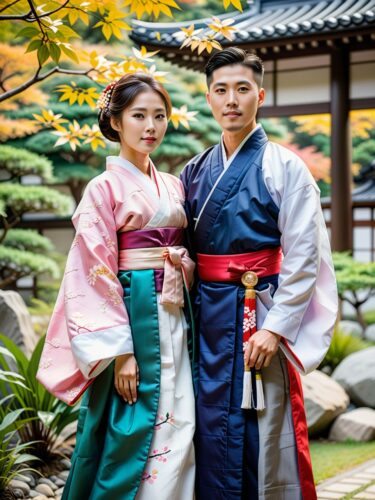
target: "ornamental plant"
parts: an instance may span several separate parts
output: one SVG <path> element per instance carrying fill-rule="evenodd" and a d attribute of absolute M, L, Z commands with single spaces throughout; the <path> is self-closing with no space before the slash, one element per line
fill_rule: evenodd
<path fill-rule="evenodd" d="M 28 213 L 47 212 L 62 215 L 71 213 L 71 201 L 68 197 L 51 188 L 40 185 L 24 185 L 19 182 L 22 176 L 32 175 L 47 182 L 52 180 L 52 166 L 50 161 L 45 158 L 23 149 L 18 149 L 0 144 L 0 172 L 2 181 L 0 181 L 0 288 L 6 288 L 16 283 L 18 279 L 28 276 L 36 277 L 46 273 L 57 278 L 59 274 L 58 266 L 49 255 L 53 248 L 51 242 L 46 238 L 32 230 L 16 229 L 17 225 L 21 222 L 22 216 Z"/>
<path fill-rule="evenodd" d="M 338 293 L 341 301 L 349 303 L 354 309 L 356 314 L 356 318 L 358 322 L 362 327 L 363 337 L 367 324 L 362 311 L 362 307 L 369 299 L 375 295 L 375 263 L 363 263 L 356 261 L 347 252 L 334 252 L 333 258 L 338 288 Z"/>
<path fill-rule="evenodd" d="M 50 394 L 36 379 L 36 375 L 44 343 L 44 337 L 40 339 L 29 359 L 15 343 L 4 335 L 0 335 L 0 342 L 2 346 L 0 350 L 0 394 L 9 394 L 8 411 L 18 412 L 14 421 L 22 444 L 27 444 L 28 449 L 32 454 L 45 462 L 53 460 L 58 454 L 58 448 L 62 444 L 60 435 L 64 428 L 78 419 L 79 407 L 70 407 Z"/>

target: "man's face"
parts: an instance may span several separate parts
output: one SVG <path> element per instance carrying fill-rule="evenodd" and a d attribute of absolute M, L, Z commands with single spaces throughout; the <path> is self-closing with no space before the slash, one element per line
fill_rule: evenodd
<path fill-rule="evenodd" d="M 224 131 L 235 132 L 245 129 L 251 130 L 255 125 L 255 121 L 257 110 L 264 102 L 265 92 L 263 88 L 259 88 L 254 78 L 253 70 L 239 64 L 235 64 L 222 67 L 213 72 L 211 84 L 206 96 L 214 117 Z"/>

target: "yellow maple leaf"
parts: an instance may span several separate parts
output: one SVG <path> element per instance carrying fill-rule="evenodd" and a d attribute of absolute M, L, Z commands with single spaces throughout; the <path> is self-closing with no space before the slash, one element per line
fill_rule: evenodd
<path fill-rule="evenodd" d="M 107 41 L 111 38 L 112 35 L 121 40 L 122 40 L 122 36 L 121 29 L 127 30 L 131 30 L 130 25 L 123 20 L 126 16 L 124 13 L 113 7 L 103 15 L 102 20 L 96 23 L 93 27 L 102 27 L 102 32 Z"/>
<path fill-rule="evenodd" d="M 66 123 L 69 121 L 66 119 L 62 118 L 62 114 L 55 114 L 52 110 L 48 109 L 50 110 L 43 109 L 41 113 L 43 113 L 41 115 L 35 114 L 33 114 L 34 117 L 36 122 L 43 124 L 43 126 L 48 127 L 52 127 L 56 129 L 57 130 L 64 130 L 64 127 L 61 126 L 62 123 Z"/>
<path fill-rule="evenodd" d="M 189 130 L 190 128 L 189 122 L 196 121 L 195 115 L 196 116 L 198 111 L 188 111 L 187 107 L 188 106 L 184 105 L 179 108 L 173 107 L 170 119 L 175 129 L 177 129 L 180 124 Z"/>
<path fill-rule="evenodd" d="M 242 12 L 243 10 L 241 2 L 241 0 L 223 0 L 223 4 L 225 9 L 228 9 L 229 6 L 232 5 L 238 10 Z"/>
<path fill-rule="evenodd" d="M 153 16 L 156 20 L 162 12 L 169 17 L 173 17 L 171 8 L 181 10 L 177 3 L 173 0 L 125 0 L 123 5 L 126 7 L 130 7 L 130 13 L 135 15 L 139 20 L 145 13 Z"/>
<path fill-rule="evenodd" d="M 166 75 L 169 73 L 167 72 L 161 71 L 157 71 L 155 65 L 153 65 L 149 68 L 146 67 L 144 71 L 147 74 L 149 74 L 155 79 L 161 83 L 168 83 L 168 78 L 167 80 Z"/>
<path fill-rule="evenodd" d="M 70 105 L 74 104 L 76 102 L 80 105 L 87 103 L 91 108 L 95 108 L 96 104 L 95 100 L 99 97 L 96 87 L 85 88 L 77 87 L 77 83 L 71 81 L 71 85 L 65 84 L 60 85 L 56 87 L 56 92 L 60 92 L 62 94 L 59 100 L 64 101 L 68 100 Z"/>
<path fill-rule="evenodd" d="M 148 52 L 146 47 L 142 46 L 140 50 L 136 49 L 137 48 L 132 48 L 133 53 L 137 59 L 144 61 L 151 62 L 153 61 L 152 57 L 154 57 L 159 51 L 160 50 L 149 52 Z"/>
<path fill-rule="evenodd" d="M 105 148 L 106 145 L 103 139 L 103 137 L 97 124 L 95 124 L 90 128 L 86 123 L 82 128 L 82 135 L 86 136 L 86 138 L 83 143 L 84 144 L 90 144 L 91 147 L 93 151 L 96 151 L 97 147 L 100 146 L 104 148 Z"/>
<path fill-rule="evenodd" d="M 218 18 L 217 17 L 213 17 L 213 23 L 209 24 L 208 23 L 208 27 L 212 29 L 211 30 L 217 34 L 220 34 L 227 39 L 231 41 L 233 40 L 233 33 L 234 33 L 239 30 L 235 27 L 230 25 L 236 21 L 233 19 L 227 19 L 222 21 Z"/>
<path fill-rule="evenodd" d="M 82 130 L 80 126 L 76 120 L 69 124 L 68 129 L 59 130 L 52 133 L 60 138 L 55 142 L 54 148 L 68 143 L 73 151 L 75 151 L 76 147 L 80 145 L 80 141 L 83 137 Z"/>

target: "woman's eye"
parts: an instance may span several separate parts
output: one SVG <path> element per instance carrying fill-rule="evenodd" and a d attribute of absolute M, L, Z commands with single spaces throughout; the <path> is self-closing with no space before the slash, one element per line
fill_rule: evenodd
<path fill-rule="evenodd" d="M 137 113 L 133 115 L 135 118 L 144 118 L 143 114 L 139 113 Z"/>
<path fill-rule="evenodd" d="M 156 116 L 156 119 L 161 120 L 162 120 L 166 117 L 165 116 L 164 114 L 160 114 Z"/>

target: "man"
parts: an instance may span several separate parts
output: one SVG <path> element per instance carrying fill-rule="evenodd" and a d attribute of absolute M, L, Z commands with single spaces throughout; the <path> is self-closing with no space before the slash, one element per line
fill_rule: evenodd
<path fill-rule="evenodd" d="M 329 345 L 337 311 L 337 294 L 328 238 L 321 210 L 319 190 L 307 168 L 297 156 L 279 145 L 269 142 L 261 126 L 256 123 L 257 110 L 264 102 L 265 92 L 262 87 L 263 67 L 261 59 L 238 48 L 229 48 L 213 55 L 206 66 L 208 104 L 223 130 L 222 142 L 194 158 L 183 171 L 182 178 L 186 192 L 186 206 L 190 227 L 190 240 L 197 259 L 199 277 L 195 302 L 199 348 L 197 368 L 197 498 L 208 500 L 256 499 L 269 500 L 312 500 L 316 498 L 308 446 L 307 430 L 299 374 L 313 370 L 323 358 Z M 256 326 L 251 304 L 244 307 L 245 284 L 248 278 L 257 280 Z M 243 336 L 250 328 L 253 332 L 249 341 Z"/>

